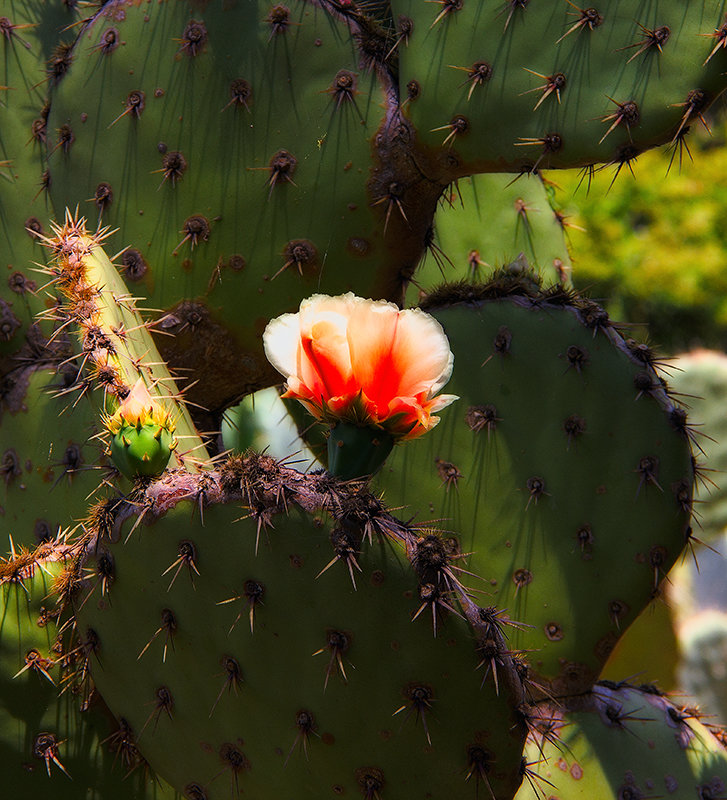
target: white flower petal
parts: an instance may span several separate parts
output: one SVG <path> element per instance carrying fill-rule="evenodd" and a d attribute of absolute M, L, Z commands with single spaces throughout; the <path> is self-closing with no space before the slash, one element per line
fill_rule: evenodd
<path fill-rule="evenodd" d="M 263 343 L 266 356 L 274 368 L 286 378 L 297 373 L 298 355 L 301 340 L 300 331 L 300 317 L 298 313 L 288 313 L 274 319 L 269 322 L 263 334 Z"/>

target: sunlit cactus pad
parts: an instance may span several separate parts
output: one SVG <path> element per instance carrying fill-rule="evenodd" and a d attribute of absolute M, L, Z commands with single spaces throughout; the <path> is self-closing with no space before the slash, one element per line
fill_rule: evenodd
<path fill-rule="evenodd" d="M 693 470 L 686 414 L 667 396 L 648 347 L 623 340 L 598 306 L 562 289 L 542 294 L 526 275 L 502 276 L 484 287 L 450 287 L 431 299 L 430 309 L 448 334 L 456 361 L 448 389 L 461 398 L 442 413 L 442 421 L 426 438 L 395 451 L 375 481 L 390 504 L 419 520 L 435 519 L 459 535 L 466 568 L 478 575 L 465 582 L 524 625 L 510 636 L 512 647 L 524 649 L 534 669 L 560 692 L 590 685 L 620 634 L 658 592 L 663 576 L 688 542 Z"/>
<path fill-rule="evenodd" d="M 544 705 L 533 723 L 533 731 L 526 750 L 528 765 L 527 779 L 516 796 L 517 800 L 533 800 L 544 796 L 567 800 L 596 796 L 601 800 L 644 800 L 656 798 L 715 800 L 724 796 L 727 789 L 727 755 L 720 730 L 713 732 L 701 722 L 699 712 L 693 708 L 679 707 L 652 686 L 639 687 L 603 682 L 582 698 L 578 706 L 568 711 L 551 705 Z"/>
<path fill-rule="evenodd" d="M 723 4 L 710 2 L 633 4 L 606 2 L 584 7 L 568 2 L 530 2 L 523 0 L 483 3 L 454 0 L 402 0 L 392 4 L 403 33 L 400 45 L 400 85 L 411 93 L 405 112 L 429 148 L 447 147 L 463 173 L 572 166 L 610 163 L 620 170 L 646 148 L 663 142 L 679 148 L 689 127 L 703 122 L 703 112 L 725 87 L 725 36 Z"/>
<path fill-rule="evenodd" d="M 544 286 L 568 284 L 570 280 L 571 262 L 566 234 L 570 221 L 564 212 L 551 206 L 552 187 L 538 176 L 532 175 L 517 177 L 496 174 L 475 176 L 457 181 L 442 197 L 423 262 L 418 269 L 407 293 L 407 301 L 414 306 L 422 293 L 426 294 L 445 280 L 450 283 L 462 280 L 485 280 L 498 269 L 522 254 L 532 269 L 538 271 Z"/>

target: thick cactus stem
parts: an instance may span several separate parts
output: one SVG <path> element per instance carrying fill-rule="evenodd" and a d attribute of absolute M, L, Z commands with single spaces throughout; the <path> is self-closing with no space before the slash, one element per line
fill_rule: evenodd
<path fill-rule="evenodd" d="M 78 377 L 78 390 L 85 391 L 90 383 L 103 390 L 105 408 L 115 413 L 107 418 L 107 427 L 117 440 L 111 449 L 119 469 L 127 477 L 135 475 L 158 475 L 174 453 L 173 466 L 182 466 L 194 470 L 199 462 L 206 459 L 205 449 L 164 362 L 160 358 L 148 329 L 116 269 L 103 250 L 102 244 L 109 232 L 105 228 L 89 234 L 84 220 L 67 212 L 63 226 L 53 225 L 54 236 L 42 238 L 55 257 L 47 272 L 66 300 L 59 308 L 52 308 L 48 315 L 64 327 L 70 323 L 78 326 L 81 352 L 77 357 L 83 366 L 89 366 L 90 379 Z M 172 433 L 175 428 L 184 445 L 179 453 Z M 174 407 L 174 424 L 169 412 L 162 410 L 162 400 Z M 139 420 L 139 407 L 144 407 L 145 419 Z M 153 426 L 143 433 L 148 422 Z"/>
<path fill-rule="evenodd" d="M 370 427 L 362 427 L 346 422 L 340 422 L 331 429 L 328 441 L 328 468 L 331 473 L 346 480 L 375 474 L 383 464 L 394 446 L 394 438 L 385 431 Z"/>

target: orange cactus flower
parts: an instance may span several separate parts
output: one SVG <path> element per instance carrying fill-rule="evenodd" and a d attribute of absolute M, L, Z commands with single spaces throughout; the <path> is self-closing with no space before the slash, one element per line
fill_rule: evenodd
<path fill-rule="evenodd" d="M 286 379 L 287 392 L 282 396 L 299 400 L 318 418 L 333 423 L 343 420 L 380 428 L 398 439 L 414 438 L 431 429 L 440 419 L 434 414 L 455 400 L 457 396 L 438 394 L 452 374 L 453 358 L 447 338 L 441 326 L 433 317 L 418 309 L 399 310 L 393 303 L 363 299 L 350 293 L 336 297 L 315 295 L 302 302 L 298 313 L 283 315 L 269 322 L 263 337 L 266 355 L 272 364 Z"/>

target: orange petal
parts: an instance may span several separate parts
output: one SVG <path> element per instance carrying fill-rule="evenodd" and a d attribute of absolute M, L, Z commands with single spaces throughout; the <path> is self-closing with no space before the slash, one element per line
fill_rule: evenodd
<path fill-rule="evenodd" d="M 449 379 L 452 371 L 454 358 L 450 350 L 448 340 L 442 327 L 438 321 L 419 309 L 409 309 L 402 312 L 397 330 L 396 343 L 392 357 L 392 369 L 401 376 L 397 394 L 404 396 L 415 396 L 425 391 L 429 397 L 439 392 Z"/>
<path fill-rule="evenodd" d="M 400 311 L 394 304 L 383 301 L 372 302 L 363 301 L 352 308 L 348 326 L 348 338 L 353 374 L 367 398 L 384 412 L 389 400 L 398 393 L 400 378 L 392 362 L 392 352 L 396 342 Z"/>

